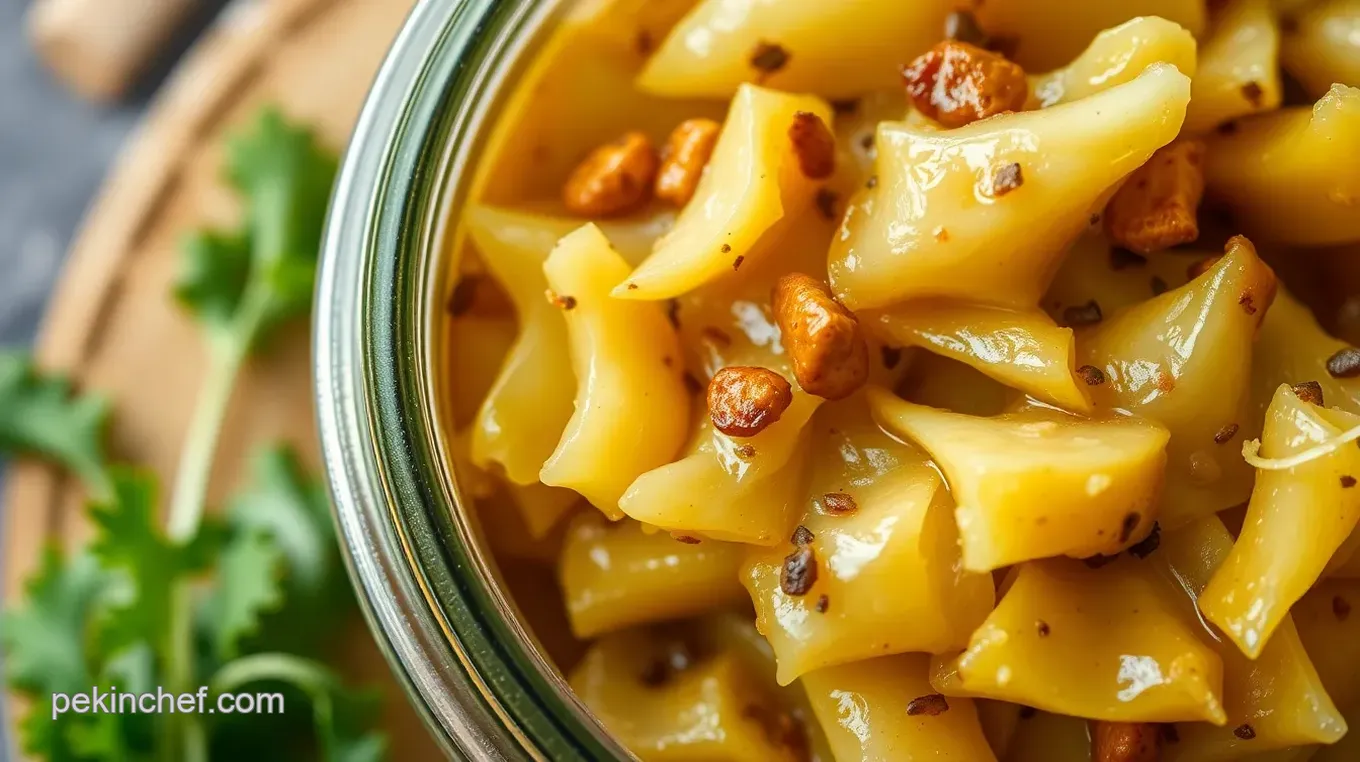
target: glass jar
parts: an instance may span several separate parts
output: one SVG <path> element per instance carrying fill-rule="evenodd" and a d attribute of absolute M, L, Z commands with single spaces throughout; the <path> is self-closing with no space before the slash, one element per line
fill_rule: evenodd
<path fill-rule="evenodd" d="M 317 414 L 325 461 L 342 543 L 368 623 L 397 676 L 444 750 L 454 757 L 475 760 L 604 760 L 632 758 L 590 716 L 545 656 L 500 585 L 494 564 L 477 538 L 446 458 L 434 374 L 447 269 L 439 256 L 450 209 L 459 206 L 465 180 L 505 87 L 563 8 L 562 0 L 421 0 L 383 63 L 357 125 L 336 186 L 323 248 L 316 303 L 314 349 Z"/>

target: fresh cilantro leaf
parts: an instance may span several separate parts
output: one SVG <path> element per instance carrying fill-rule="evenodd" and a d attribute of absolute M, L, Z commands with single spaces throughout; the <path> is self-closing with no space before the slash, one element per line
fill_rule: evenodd
<path fill-rule="evenodd" d="M 324 220 L 336 169 L 336 157 L 321 148 L 310 131 L 285 121 L 279 111 L 267 109 L 252 128 L 228 142 L 225 177 L 241 195 L 246 205 L 243 229 L 237 233 L 202 233 L 190 239 L 184 251 L 181 273 L 175 295 L 214 334 L 239 346 L 252 347 L 272 325 L 309 311 Z"/>
<path fill-rule="evenodd" d="M 282 605 L 284 599 L 281 578 L 284 556 L 270 536 L 257 531 L 248 531 L 238 535 L 228 542 L 220 556 L 215 590 L 205 605 L 205 619 L 209 624 L 208 635 L 219 659 L 226 660 L 238 655 L 241 640 L 258 632 L 262 615 L 266 612 L 276 610 Z"/>
<path fill-rule="evenodd" d="M 210 525 L 189 544 L 176 544 L 167 539 L 157 524 L 155 479 L 149 475 L 122 468 L 110 470 L 114 495 L 111 501 L 91 503 L 90 515 L 97 532 L 90 549 L 103 566 L 116 574 L 115 580 L 105 589 L 110 608 L 102 622 L 100 647 L 111 654 L 146 640 L 155 644 L 170 631 L 174 583 L 204 568 L 221 537 Z"/>
<path fill-rule="evenodd" d="M 85 638 L 90 614 L 108 580 L 93 558 L 85 554 L 76 555 L 68 563 L 57 549 L 50 547 L 44 551 L 39 569 L 25 584 L 25 608 L 7 610 L 0 620 L 0 643 L 3 647 L 8 681 L 15 688 L 35 696 L 83 689 L 90 685 L 90 670 L 86 651 Z"/>
<path fill-rule="evenodd" d="M 229 501 L 226 520 L 237 531 L 261 531 L 269 535 L 286 558 L 290 585 L 302 595 L 316 595 L 334 573 L 339 562 L 333 523 L 325 487 L 307 475 L 293 450 L 283 445 L 276 445 L 256 452 L 252 465 L 252 484 Z"/>
<path fill-rule="evenodd" d="M 78 475 L 95 494 L 107 493 L 104 469 L 103 435 L 110 410 L 105 399 L 96 396 L 75 394 L 64 377 L 39 373 L 25 354 L 15 351 L 0 351 L 0 455 L 7 454 L 34 456 L 58 463 Z"/>

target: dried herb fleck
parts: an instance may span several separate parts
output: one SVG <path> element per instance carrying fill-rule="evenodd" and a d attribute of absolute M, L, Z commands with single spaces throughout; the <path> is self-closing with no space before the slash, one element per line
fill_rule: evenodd
<path fill-rule="evenodd" d="M 780 588 L 787 595 L 800 597 L 807 594 L 811 590 L 817 579 L 817 564 L 815 555 L 810 547 L 804 546 L 785 557 L 780 574 Z"/>
<path fill-rule="evenodd" d="M 1092 365 L 1084 365 L 1077 368 L 1077 373 L 1088 386 L 1098 386 L 1106 383 L 1106 377 L 1102 370 Z"/>
<path fill-rule="evenodd" d="M 838 492 L 823 494 L 822 501 L 822 509 L 824 513 L 832 515 L 847 515 L 855 513 L 858 509 L 855 499 L 849 494 Z"/>
<path fill-rule="evenodd" d="M 1231 423 L 1222 427 L 1213 437 L 1215 444 L 1222 445 L 1227 443 L 1235 437 L 1239 430 L 1239 425 L 1235 423 Z"/>
<path fill-rule="evenodd" d="M 764 41 L 759 41 L 752 53 L 750 59 L 750 64 L 766 76 L 773 75 L 785 67 L 790 59 L 790 55 L 786 49 L 777 44 Z"/>

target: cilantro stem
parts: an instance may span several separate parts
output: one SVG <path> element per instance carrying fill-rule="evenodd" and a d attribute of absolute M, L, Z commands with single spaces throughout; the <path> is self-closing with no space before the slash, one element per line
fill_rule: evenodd
<path fill-rule="evenodd" d="M 301 689 L 315 700 L 318 695 L 325 695 L 332 680 L 330 672 L 323 664 L 291 654 L 279 652 L 267 652 L 240 657 L 222 666 L 210 681 L 210 688 L 216 693 L 230 692 L 248 683 L 264 680 L 275 680 L 292 684 Z"/>

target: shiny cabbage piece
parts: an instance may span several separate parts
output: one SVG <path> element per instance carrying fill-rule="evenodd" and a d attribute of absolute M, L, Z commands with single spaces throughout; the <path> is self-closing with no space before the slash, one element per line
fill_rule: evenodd
<path fill-rule="evenodd" d="M 1252 754 L 1303 745 L 1335 742 L 1347 729 L 1302 643 L 1292 621 L 1286 616 L 1275 636 L 1255 660 L 1245 657 L 1232 642 L 1221 641 L 1207 631 L 1204 638 L 1223 660 L 1223 703 L 1228 722 L 1220 727 L 1201 722 L 1177 725 L 1178 742 L 1163 747 L 1161 762 L 1223 762 Z M 1212 516 L 1163 535 L 1158 550 L 1149 562 L 1157 564 L 1166 579 L 1185 593 L 1186 615 L 1195 616 L 1195 602 L 1235 549 L 1231 536 L 1218 518 Z M 1242 739 L 1244 724 L 1252 729 L 1252 737 Z"/>
<path fill-rule="evenodd" d="M 563 218 L 475 205 L 465 210 L 462 224 L 481 255 L 488 273 L 510 297 L 518 320 L 519 333 L 501 365 L 498 377 L 484 397 L 473 424 L 471 452 L 473 462 L 483 469 L 497 463 L 512 483 L 537 484 L 542 463 L 551 455 L 572 413 L 576 390 L 565 323 L 560 308 L 548 302 L 544 295 L 548 285 L 542 266 L 558 241 L 580 224 Z M 631 220 L 602 227 L 626 258 L 649 248 L 661 225 L 655 220 Z"/>
<path fill-rule="evenodd" d="M 1085 719 L 1030 710 L 1032 714 L 1019 723 L 1015 737 L 1011 741 L 1009 755 L 1004 758 L 1005 762 L 1092 762 L 1092 744 L 1089 724 Z"/>
<path fill-rule="evenodd" d="M 1247 234 L 1286 244 L 1323 245 L 1360 241 L 1360 151 L 1353 148 L 1360 144 L 1360 88 L 1335 85 L 1312 107 L 1289 107 L 1239 123 L 1234 131 L 1209 137 L 1205 165 L 1207 197 L 1227 206 Z"/>
<path fill-rule="evenodd" d="M 1118 249 L 1099 230 L 1091 230 L 1081 236 L 1070 248 L 1041 305 L 1054 318 L 1060 320 L 1069 309 L 1080 309 L 1093 302 L 1099 306 L 1103 315 L 1113 315 L 1119 311 L 1146 301 L 1188 281 L 1187 270 L 1199 260 L 1195 255 L 1172 251 L 1154 252 L 1144 256 Z"/>
<path fill-rule="evenodd" d="M 1200 638 L 1199 622 L 1187 617 L 1172 591 L 1145 562 L 1123 555 L 1097 570 L 1070 559 L 1051 559 L 1021 564 L 996 609 L 974 634 L 968 649 L 954 657 L 933 657 L 931 684 L 943 694 L 1001 699 L 1058 713 L 1100 720 L 1135 722 L 1206 721 L 1221 724 L 1226 720 L 1222 702 L 1222 661 Z"/>
<path fill-rule="evenodd" d="M 1287 615 L 1290 607 L 1316 582 L 1330 559 L 1360 518 L 1360 449 L 1349 443 L 1291 468 L 1259 470 L 1244 526 L 1235 547 L 1204 592 L 1199 605 L 1207 619 L 1216 625 L 1249 656 L 1256 659 Z M 1288 385 L 1281 385 L 1268 411 L 1260 451 L 1265 458 L 1288 458 L 1313 448 L 1360 424 L 1360 415 L 1322 407 L 1303 400 Z"/>
<path fill-rule="evenodd" d="M 678 337 L 661 304 L 614 299 L 609 295 L 615 283 L 628 273 L 628 266 L 597 226 L 587 225 L 561 239 L 544 264 L 544 272 L 566 321 L 571 357 L 577 383 L 575 410 L 556 449 L 543 466 L 540 477 L 544 484 L 574 489 L 613 520 L 624 517 L 617 503 L 632 482 L 643 473 L 671 461 L 685 442 L 690 425 L 689 396 L 682 379 L 683 357 Z"/>
<path fill-rule="evenodd" d="M 1278 65 L 1280 37 L 1277 20 L 1267 0 L 1229 0 L 1217 13 L 1207 38 L 1200 50 L 1198 68 L 1192 80 L 1192 97 L 1183 129 L 1191 133 L 1205 132 L 1233 119 L 1278 108 L 1282 99 L 1282 86 Z"/>
<path fill-rule="evenodd" d="M 637 79 L 639 90 L 668 97 L 730 98 L 742 83 L 753 82 L 786 91 L 815 93 L 827 97 L 847 97 L 900 86 L 899 67 L 940 40 L 952 4 L 946 0 L 927 0 L 905 3 L 894 0 L 859 0 L 831 3 L 800 0 L 702 0 L 670 33 Z"/>
<path fill-rule="evenodd" d="M 1276 280 L 1272 271 L 1257 255 L 1250 242 L 1238 236 L 1229 242 L 1225 255 L 1191 283 L 1116 313 L 1077 333 L 1077 363 L 1100 369 L 1107 382 L 1090 389 L 1097 408 L 1126 410 L 1163 424 L 1170 432 L 1165 489 L 1160 518 L 1163 528 L 1172 528 L 1245 501 L 1250 492 L 1254 473 L 1240 456 L 1241 429 L 1248 425 L 1250 376 L 1253 339 L 1273 300 Z"/>
<path fill-rule="evenodd" d="M 983 734 L 973 700 L 962 698 L 937 696 L 927 679 L 929 657 L 922 654 L 903 654 L 823 668 L 806 675 L 800 680 L 838 762 L 895 762 L 899 760 L 957 759 L 972 762 L 992 762 L 996 760 Z"/>
<path fill-rule="evenodd" d="M 1116 553 L 1145 537 L 1155 518 L 1168 434 L 1157 423 L 1125 416 L 1090 420 L 1039 407 L 989 418 L 975 418 L 908 403 L 879 388 L 868 389 L 873 416 L 886 431 L 911 439 L 925 449 L 945 475 L 957 507 L 955 512 L 962 543 L 964 568 L 975 571 L 988 571 L 1031 559 L 1063 555 L 1079 557 Z"/>
<path fill-rule="evenodd" d="M 996 307 L 949 302 L 922 301 L 900 306 L 867 318 L 866 326 L 890 344 L 918 347 L 965 363 L 999 382 L 1057 407 L 1076 412 L 1090 412 L 1091 406 L 1085 383 L 1074 376 L 1075 341 L 1072 329 L 1057 326 L 1044 312 L 1036 310 L 1019 311 Z"/>
<path fill-rule="evenodd" d="M 1178 24 L 1156 16 L 1141 16 L 1099 32 L 1085 50 L 1064 67 L 1043 74 L 1030 76 L 1030 96 L 1027 108 L 1045 108 L 1083 98 L 1133 80 L 1149 66 L 1158 62 L 1172 65 L 1189 77 L 1196 75 L 1196 40 L 1188 30 Z"/>
<path fill-rule="evenodd" d="M 856 195 L 829 254 L 829 273 L 835 293 L 851 309 L 882 308 L 898 302 L 936 297 L 1022 308 L 1035 307 L 1059 265 L 1062 252 L 1081 233 L 1126 176 L 1177 135 L 1189 96 L 1189 79 L 1170 65 L 1156 64 L 1130 82 L 1076 101 L 1040 111 L 1003 115 L 954 130 L 925 131 L 894 123 L 881 124 L 877 138 L 877 183 Z"/>
<path fill-rule="evenodd" d="M 508 316 L 461 315 L 448 322 L 448 350 L 440 379 L 448 394 L 452 427 L 462 428 L 470 424 L 475 418 L 483 400 L 496 381 L 499 371 L 517 336 L 517 329 L 513 320 Z"/>
<path fill-rule="evenodd" d="M 1312 97 L 1321 97 L 1336 83 L 1360 87 L 1360 37 L 1360 0 L 1322 0 L 1288 17 L 1290 25 L 1281 42 L 1280 56 L 1285 69 L 1297 79 Z"/>
<path fill-rule="evenodd" d="M 791 95 L 746 84 L 738 90 L 706 170 L 692 198 L 679 215 L 673 228 L 657 242 L 654 252 L 625 280 L 617 284 L 613 295 L 619 298 L 653 300 L 674 297 L 722 277 L 734 277 L 740 269 L 767 255 L 776 234 L 770 232 L 782 220 L 791 220 L 810 211 L 818 182 L 804 174 L 790 132 L 797 113 L 813 113 L 829 128 L 833 121 L 832 110 L 825 101 L 811 96 Z"/>
<path fill-rule="evenodd" d="M 1350 346 L 1326 333 L 1308 308 L 1286 291 L 1280 290 L 1262 325 L 1254 350 L 1252 369 L 1253 419 L 1264 422 L 1266 411 L 1280 384 L 1295 384 L 1313 381 L 1319 384 L 1326 404 L 1360 414 L 1360 378 L 1334 377 L 1327 369 L 1328 358 Z M 1259 425 L 1251 429 L 1253 437 L 1257 432 Z"/>
<path fill-rule="evenodd" d="M 1205 3 L 1200 0 L 1106 0 L 1102 2 L 1073 3 L 1068 0 L 987 0 L 974 5 L 974 12 L 984 31 L 1005 47 L 1013 59 L 1030 71 L 1047 71 L 1063 65 L 1080 54 L 1085 43 L 1100 32 L 1140 16 L 1160 17 L 1180 26 L 1197 38 L 1205 29 Z"/>
<path fill-rule="evenodd" d="M 970 366 L 944 356 L 917 350 L 910 357 L 910 365 L 898 389 L 902 397 L 911 402 L 973 416 L 993 416 L 1004 412 L 1011 397 L 1016 396 L 1014 392 Z"/>
<path fill-rule="evenodd" d="M 1302 644 L 1312 660 L 1332 701 L 1352 718 L 1360 705 L 1360 582 L 1352 580 L 1328 580 L 1319 583 L 1297 602 L 1292 611 L 1292 617 Z"/>
<path fill-rule="evenodd" d="M 1006 761 L 1015 739 L 1019 732 L 1024 708 L 1016 704 L 988 699 L 978 699 L 975 703 L 984 735 L 991 749 L 998 759 Z"/>
<path fill-rule="evenodd" d="M 991 577 L 959 569 L 958 535 L 952 519 L 952 506 L 939 477 L 920 452 L 885 435 L 870 418 L 863 396 L 824 406 L 812 424 L 811 480 L 800 525 L 812 538 L 794 536 L 785 544 L 748 551 L 742 578 L 756 608 L 758 626 L 778 656 L 780 685 L 825 666 L 902 652 L 939 652 L 961 649 L 995 603 Z M 780 583 L 787 556 L 797 552 L 803 540 L 816 566 L 816 581 L 808 590 L 786 590 Z"/>
<path fill-rule="evenodd" d="M 594 514 L 584 514 L 571 521 L 559 562 L 559 576 L 574 634 L 586 638 L 644 623 L 674 620 L 717 609 L 743 598 L 738 576 L 742 549 L 734 545 L 714 541 L 682 542 L 665 533 L 650 531 L 631 519 L 613 524 Z"/>
<path fill-rule="evenodd" d="M 807 759 L 807 735 L 781 703 L 773 685 L 764 682 L 742 655 L 729 647 L 707 655 L 695 653 L 683 640 L 647 630 L 633 630 L 606 637 L 595 644 L 568 677 L 573 690 L 612 735 L 643 762 L 690 762 L 701 759 L 716 762 L 802 762 Z"/>

